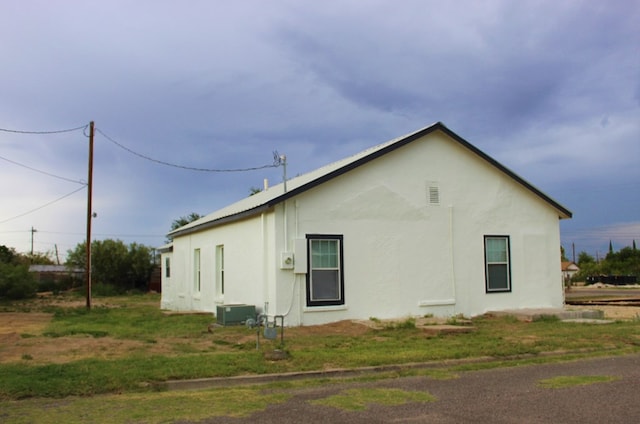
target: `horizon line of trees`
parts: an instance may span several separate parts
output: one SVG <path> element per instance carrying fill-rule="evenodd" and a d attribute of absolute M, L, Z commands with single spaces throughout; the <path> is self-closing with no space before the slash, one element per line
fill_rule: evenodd
<path fill-rule="evenodd" d="M 155 248 L 134 242 L 127 245 L 120 240 L 105 239 L 91 241 L 91 271 L 92 291 L 98 291 L 104 294 L 116 294 L 134 290 L 146 290 L 157 259 Z M 63 278 L 60 283 L 37 281 L 29 269 L 30 264 L 53 265 L 52 253 L 41 253 L 23 254 L 4 245 L 0 245 L 0 299 L 9 299 L 13 300 L 34 297 L 38 291 L 61 291 L 86 286 L 86 277 L 81 278 L 73 277 L 73 270 L 78 269 L 86 269 L 86 240 L 67 252 L 65 266 L 69 272 L 69 278 Z M 170 228 L 173 230 L 201 218 L 201 214 L 193 212 L 173 221 Z"/>
<path fill-rule="evenodd" d="M 580 252 L 576 263 L 581 270 L 572 277 L 572 282 L 577 282 L 586 281 L 588 277 L 607 275 L 632 276 L 640 277 L 640 252 L 637 248 L 634 240 L 631 246 L 624 247 L 616 252 L 613 248 L 612 244 L 609 245 L 609 251 L 603 259 L 598 260 L 591 255 L 584 251 Z"/>

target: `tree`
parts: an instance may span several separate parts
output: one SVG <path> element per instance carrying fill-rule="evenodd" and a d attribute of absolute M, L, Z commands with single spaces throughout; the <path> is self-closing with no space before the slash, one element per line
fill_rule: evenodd
<path fill-rule="evenodd" d="M 186 216 L 182 216 L 172 222 L 171 226 L 170 231 L 173 231 L 181 227 L 199 219 L 203 217 L 203 216 L 195 212 L 193 212 Z M 168 236 L 166 240 L 168 242 L 172 242 L 172 237 Z"/>
<path fill-rule="evenodd" d="M 595 258 L 584 251 L 581 251 L 578 256 L 578 265 L 581 267 L 587 264 L 594 263 L 596 263 Z"/>
<path fill-rule="evenodd" d="M 32 274 L 29 273 L 27 265 L 4 263 L 0 263 L 0 298 L 4 298 L 12 300 L 16 300 L 30 298 L 36 296 L 37 284 Z"/>
<path fill-rule="evenodd" d="M 182 216 L 179 218 L 173 221 L 171 225 L 171 231 L 175 230 L 181 227 L 199 219 L 203 216 L 197 213 L 193 212 L 186 216 Z"/>
<path fill-rule="evenodd" d="M 134 289 L 145 289 L 154 266 L 153 261 L 153 250 L 149 247 L 135 243 L 126 246 L 121 240 L 106 239 L 101 241 L 97 240 L 92 242 L 91 248 L 92 252 L 92 281 L 100 284 L 111 285 L 122 291 Z M 67 266 L 73 268 L 86 268 L 86 243 L 77 244 L 76 249 L 68 251 Z"/>
<path fill-rule="evenodd" d="M 4 245 L 0 245 L 0 263 L 3 263 L 8 264 L 13 263 L 15 258 L 16 258 L 17 254 L 14 248 L 10 248 Z"/>
<path fill-rule="evenodd" d="M 640 251 L 635 250 L 631 247 L 624 247 L 617 252 L 608 254 L 605 261 L 603 263 L 603 273 L 615 275 L 640 275 Z"/>
<path fill-rule="evenodd" d="M 28 262 L 24 259 L 27 257 L 16 252 L 14 248 L 10 248 L 4 245 L 0 245 L 0 298 L 4 298 L 13 300 L 29 298 L 35 296 L 37 288 L 37 284 L 34 278 L 28 271 Z"/>
<path fill-rule="evenodd" d="M 55 262 L 51 259 L 51 255 L 49 252 L 45 253 L 33 252 L 35 253 L 29 253 L 21 256 L 24 258 L 24 262 L 27 264 L 52 265 Z"/>

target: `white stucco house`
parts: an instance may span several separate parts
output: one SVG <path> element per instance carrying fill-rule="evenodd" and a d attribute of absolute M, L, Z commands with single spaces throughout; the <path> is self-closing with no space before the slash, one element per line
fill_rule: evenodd
<path fill-rule="evenodd" d="M 493 310 L 542 307 L 561 308 L 563 304 L 560 249 L 559 220 L 571 218 L 572 212 L 447 128 L 440 122 L 292 179 L 246 198 L 169 233 L 174 242 L 162 248 L 162 309 L 215 312 L 218 305 L 242 304 L 255 305 L 258 312 L 284 316 L 285 325 L 314 325 L 347 319 L 394 318 L 432 314 L 436 316 L 474 316 Z"/>

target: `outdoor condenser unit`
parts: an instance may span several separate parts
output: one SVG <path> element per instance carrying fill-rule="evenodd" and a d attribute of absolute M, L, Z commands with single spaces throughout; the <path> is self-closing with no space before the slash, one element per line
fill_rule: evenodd
<path fill-rule="evenodd" d="M 238 304 L 230 304 L 226 305 L 217 305 L 216 316 L 217 323 L 224 326 L 235 325 L 242 325 L 248 318 L 255 319 L 256 315 L 256 310 L 254 305 Z"/>

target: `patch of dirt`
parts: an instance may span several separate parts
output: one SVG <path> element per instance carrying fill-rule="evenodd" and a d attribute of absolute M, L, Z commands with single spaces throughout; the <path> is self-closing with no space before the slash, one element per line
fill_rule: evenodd
<path fill-rule="evenodd" d="M 571 305 L 569 309 L 574 310 L 600 310 L 604 312 L 605 319 L 622 320 L 640 319 L 640 307 L 634 306 L 620 306 L 598 305 Z"/>

